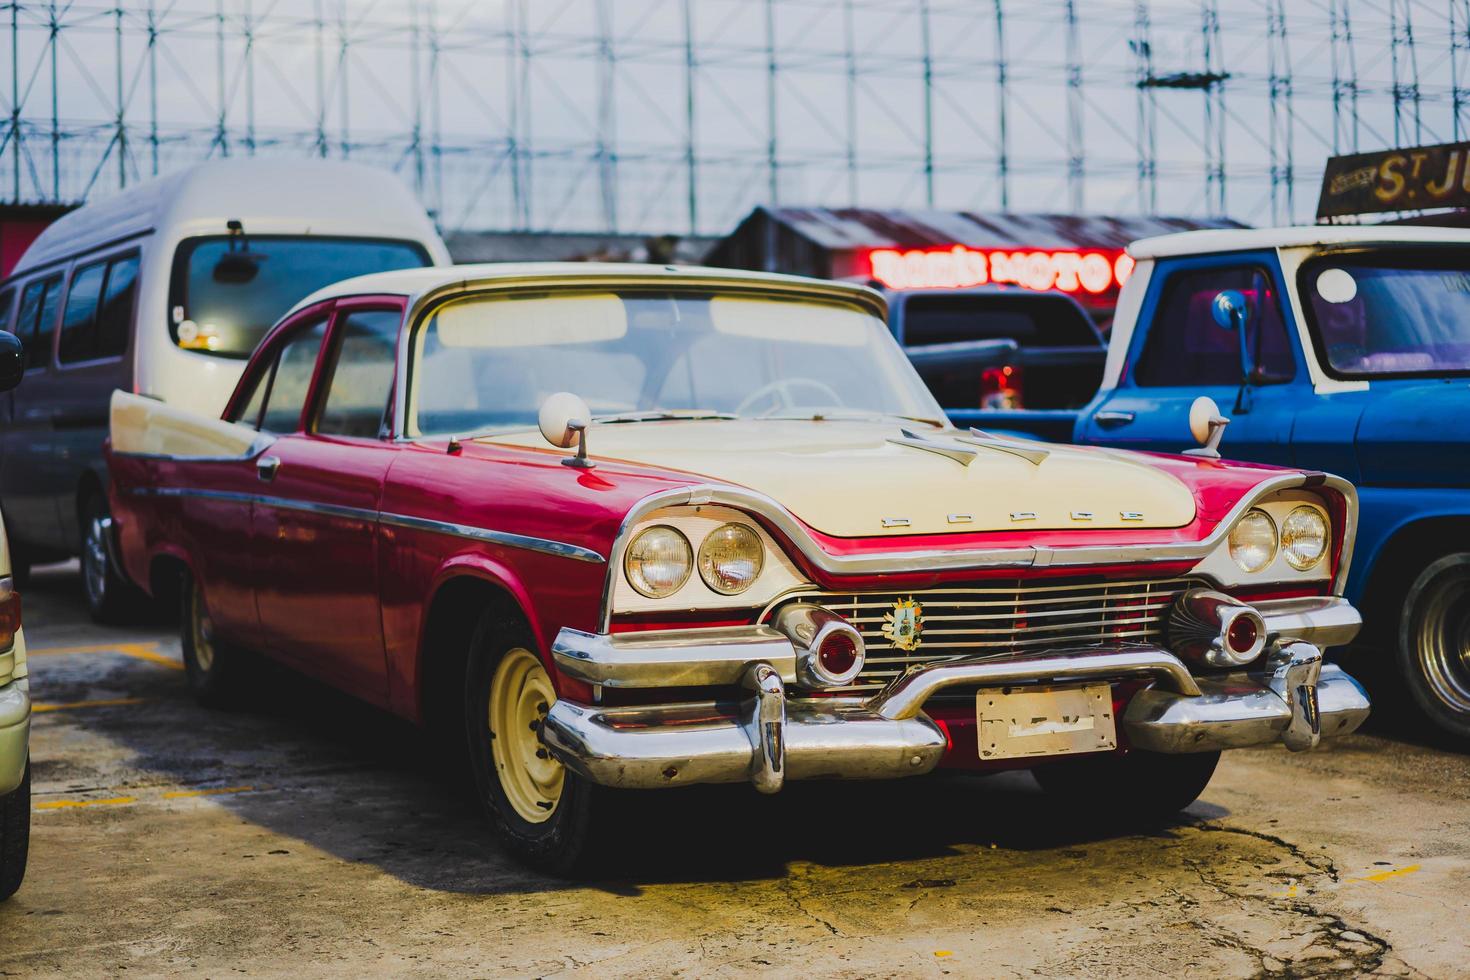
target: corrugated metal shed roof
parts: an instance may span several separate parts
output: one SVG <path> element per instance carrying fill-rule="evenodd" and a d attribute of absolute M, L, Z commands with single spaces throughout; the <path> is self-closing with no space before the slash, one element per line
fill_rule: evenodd
<path fill-rule="evenodd" d="M 820 247 L 832 251 L 886 247 L 919 248 L 959 244 L 977 248 L 1021 248 L 1054 249 L 1096 248 L 1121 250 L 1133 240 L 1202 228 L 1244 228 L 1233 220 L 1131 216 L 1127 217 L 1030 214 L 984 214 L 960 211 L 849 208 L 843 209 L 779 207 L 762 209 L 779 225 L 783 225 Z"/>

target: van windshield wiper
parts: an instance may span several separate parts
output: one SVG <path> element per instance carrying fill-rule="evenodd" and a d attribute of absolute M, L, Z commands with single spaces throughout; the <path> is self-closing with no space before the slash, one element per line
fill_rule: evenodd
<path fill-rule="evenodd" d="M 592 422 L 600 424 L 617 424 L 672 420 L 733 420 L 738 418 L 736 414 L 706 409 L 654 409 L 650 410 L 596 416 L 592 416 Z"/>

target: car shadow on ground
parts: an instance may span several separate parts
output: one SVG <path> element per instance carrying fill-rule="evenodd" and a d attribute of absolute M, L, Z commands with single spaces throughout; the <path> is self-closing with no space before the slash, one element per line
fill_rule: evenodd
<path fill-rule="evenodd" d="M 466 773 L 453 754 L 419 728 L 281 667 L 261 662 L 247 705 L 231 712 L 202 709 L 190 697 L 182 671 L 127 660 L 101 672 L 94 666 L 44 667 L 39 685 L 48 701 L 80 701 L 101 696 L 143 700 L 137 707 L 73 712 L 53 719 L 128 749 L 126 790 L 147 799 L 138 786 L 229 788 L 209 800 L 249 823 L 354 863 L 369 864 L 413 886 L 454 893 L 487 894 L 542 892 L 573 886 L 524 867 L 498 845 L 472 797 Z M 1101 821 L 1111 802 L 1102 799 L 1091 813 L 1061 812 L 1039 792 L 1029 774 L 1013 772 L 988 776 L 940 774 L 890 782 L 797 782 L 769 798 L 741 785 L 616 794 L 616 805 L 600 824 L 604 858 L 585 884 L 623 895 L 660 883 L 756 881 L 785 878 L 793 861 L 840 868 L 928 860 L 993 846 L 1011 851 L 1040 852 L 1138 839 Z M 85 771 L 87 759 L 68 759 L 37 765 L 37 781 L 81 785 L 100 777 L 62 772 L 66 764 Z M 1228 814 L 1207 800 L 1198 802 L 1159 836 Z M 46 576 L 34 585 L 64 603 L 65 576 Z M 78 597 L 76 615 L 86 617 Z"/>

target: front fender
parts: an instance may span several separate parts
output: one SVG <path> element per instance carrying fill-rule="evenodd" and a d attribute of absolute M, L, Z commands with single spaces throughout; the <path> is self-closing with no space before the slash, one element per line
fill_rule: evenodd
<path fill-rule="evenodd" d="M 1363 607 L 1365 599 L 1364 593 L 1377 569 L 1378 560 L 1393 541 L 1401 535 L 1426 522 L 1445 520 L 1470 520 L 1470 488 L 1359 487 L 1359 526 L 1353 567 L 1345 596 L 1354 604 Z"/>

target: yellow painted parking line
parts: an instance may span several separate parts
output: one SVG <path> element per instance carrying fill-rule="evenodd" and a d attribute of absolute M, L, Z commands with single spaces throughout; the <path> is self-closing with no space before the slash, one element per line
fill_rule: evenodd
<path fill-rule="evenodd" d="M 44 648 L 28 648 L 26 656 L 71 655 L 113 653 L 181 670 L 185 668 L 182 661 L 163 654 L 159 650 L 159 644 L 152 641 L 140 643 L 121 643 L 80 645 Z"/>
<path fill-rule="evenodd" d="M 1396 877 L 1412 874 L 1421 870 L 1421 865 L 1413 865 L 1349 879 L 1356 882 L 1381 882 Z"/>
<path fill-rule="evenodd" d="M 237 786 L 233 787 L 222 787 L 188 790 L 170 791 L 163 794 L 163 799 L 178 799 L 250 792 L 255 790 L 256 786 Z"/>
<path fill-rule="evenodd" d="M 33 704 L 32 711 L 38 713 L 77 709 L 123 706 L 135 705 L 147 702 L 147 698 L 117 698 L 58 703 L 47 703 L 43 702 Z"/>
<path fill-rule="evenodd" d="M 136 803 L 136 798 L 131 796 L 121 796 L 121 797 L 93 800 L 59 800 L 39 802 L 34 805 L 34 809 L 41 810 L 88 807 L 93 806 L 122 805 Z"/>

